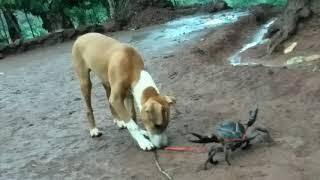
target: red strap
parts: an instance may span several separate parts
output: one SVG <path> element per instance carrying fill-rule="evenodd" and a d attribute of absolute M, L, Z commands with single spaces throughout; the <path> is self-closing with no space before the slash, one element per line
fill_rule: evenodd
<path fill-rule="evenodd" d="M 169 146 L 171 147 L 166 147 L 165 150 L 176 151 L 183 151 L 192 152 L 203 153 L 208 151 L 207 148 L 203 147 L 198 147 L 182 146 Z"/>

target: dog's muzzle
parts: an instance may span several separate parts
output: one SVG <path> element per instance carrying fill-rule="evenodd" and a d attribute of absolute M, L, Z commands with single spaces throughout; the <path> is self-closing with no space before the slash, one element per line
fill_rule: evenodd
<path fill-rule="evenodd" d="M 150 134 L 149 132 L 149 138 L 152 144 L 156 146 L 158 148 L 164 147 L 168 145 L 168 138 L 167 136 L 164 132 L 160 134 Z"/>

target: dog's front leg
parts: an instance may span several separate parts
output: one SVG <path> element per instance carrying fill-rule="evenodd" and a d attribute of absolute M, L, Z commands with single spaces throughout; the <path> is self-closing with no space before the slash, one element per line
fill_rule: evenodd
<path fill-rule="evenodd" d="M 131 117 L 130 114 L 125 107 L 124 102 L 124 100 L 121 95 L 121 91 L 119 89 L 115 88 L 111 90 L 111 94 L 109 102 L 117 112 L 121 120 L 125 122 L 125 128 L 126 126 L 128 130 L 131 135 L 137 142 L 141 149 L 146 150 L 150 150 L 154 148 L 154 145 L 146 138 L 145 137 L 136 123 Z"/>
<path fill-rule="evenodd" d="M 138 126 L 133 119 L 130 119 L 130 121 L 126 123 L 126 126 L 128 130 L 132 137 L 136 140 L 139 145 L 141 149 L 146 150 L 150 150 L 154 149 L 154 145 L 145 137 L 143 132 Z"/>

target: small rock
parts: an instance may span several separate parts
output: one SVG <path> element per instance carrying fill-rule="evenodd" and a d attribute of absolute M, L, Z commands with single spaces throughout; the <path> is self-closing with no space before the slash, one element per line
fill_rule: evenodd
<path fill-rule="evenodd" d="M 190 99 L 194 101 L 197 101 L 202 98 L 202 95 L 199 94 L 195 94 L 191 96 Z"/>
<path fill-rule="evenodd" d="M 320 60 L 320 55 L 316 54 L 315 55 L 311 55 L 305 58 L 306 61 L 311 61 Z"/>
<path fill-rule="evenodd" d="M 319 66 L 318 65 L 314 66 L 314 67 L 312 71 L 315 72 L 319 70 Z"/>
<path fill-rule="evenodd" d="M 4 57 L 4 56 L 1 52 L 0 54 L 0 59 L 3 59 Z"/>
<path fill-rule="evenodd" d="M 287 54 L 293 51 L 297 45 L 297 42 L 292 43 L 291 45 L 284 49 L 284 54 Z"/>
<path fill-rule="evenodd" d="M 21 90 L 15 90 L 17 91 L 13 92 L 13 94 L 21 94 Z"/>
<path fill-rule="evenodd" d="M 273 75 L 275 73 L 270 69 L 269 68 L 268 73 L 269 75 Z"/>
<path fill-rule="evenodd" d="M 71 115 L 77 111 L 71 111 L 67 114 Z"/>
<path fill-rule="evenodd" d="M 27 125 L 30 127 L 35 125 L 31 123 L 32 124 Z"/>
<path fill-rule="evenodd" d="M 301 63 L 304 61 L 305 61 L 305 57 L 303 56 L 297 56 L 292 58 L 288 60 L 287 60 L 286 64 L 289 65 L 291 65 Z"/>
<path fill-rule="evenodd" d="M 75 101 L 80 101 L 82 99 L 78 97 L 73 100 Z"/>
<path fill-rule="evenodd" d="M 172 79 L 174 79 L 177 75 L 179 73 L 176 72 L 172 72 L 174 73 L 169 74 L 169 78 Z"/>
<path fill-rule="evenodd" d="M 172 54 L 173 55 L 167 55 L 163 57 L 165 59 L 176 56 Z"/>

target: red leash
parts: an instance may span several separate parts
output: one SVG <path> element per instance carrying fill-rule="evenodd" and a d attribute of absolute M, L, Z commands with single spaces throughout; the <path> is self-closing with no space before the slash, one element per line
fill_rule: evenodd
<path fill-rule="evenodd" d="M 207 148 L 203 147 L 199 147 L 183 146 L 171 146 L 164 148 L 165 150 L 174 151 L 184 151 L 189 152 L 204 153 L 208 151 Z"/>

